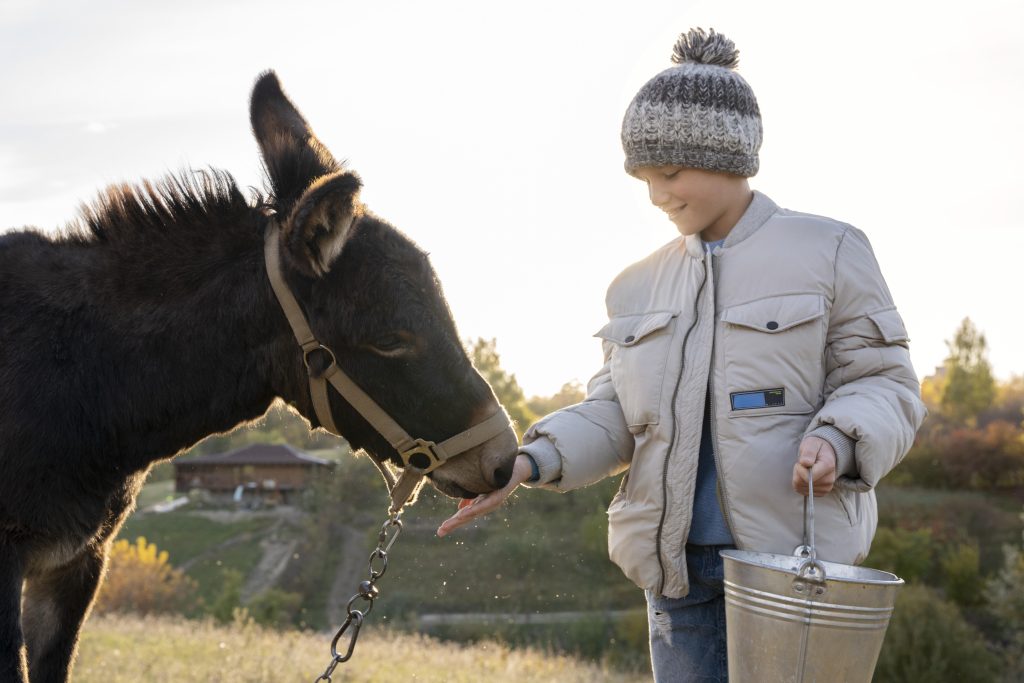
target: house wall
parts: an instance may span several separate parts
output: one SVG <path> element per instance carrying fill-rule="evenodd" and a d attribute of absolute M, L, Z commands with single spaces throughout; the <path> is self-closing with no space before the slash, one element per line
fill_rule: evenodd
<path fill-rule="evenodd" d="M 300 490 L 308 487 L 315 468 L 322 467 L 318 465 L 235 465 L 213 464 L 203 465 L 175 464 L 175 491 L 183 494 L 195 488 L 213 491 L 232 491 L 238 486 L 254 483 L 261 489 L 265 481 L 273 480 L 277 490 Z"/>

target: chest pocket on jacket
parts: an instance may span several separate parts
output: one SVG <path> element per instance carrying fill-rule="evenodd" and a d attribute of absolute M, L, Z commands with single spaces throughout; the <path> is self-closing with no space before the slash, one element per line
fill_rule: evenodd
<path fill-rule="evenodd" d="M 648 425 L 657 424 L 659 420 L 667 360 L 675 327 L 674 321 L 678 313 L 671 311 L 658 311 L 639 314 L 616 316 L 593 336 L 603 339 L 606 357 L 610 354 L 609 362 L 612 382 L 630 430 L 634 434 L 644 431 Z"/>
<path fill-rule="evenodd" d="M 766 298 L 730 307 L 722 312 L 723 333 L 721 341 L 726 383 L 730 404 L 729 417 L 750 416 L 764 414 L 804 414 L 812 412 L 823 394 L 824 370 L 824 352 L 826 327 L 824 298 L 816 294 L 795 294 Z"/>

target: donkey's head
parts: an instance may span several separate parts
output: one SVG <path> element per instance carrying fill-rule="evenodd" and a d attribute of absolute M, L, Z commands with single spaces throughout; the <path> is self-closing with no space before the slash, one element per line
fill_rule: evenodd
<path fill-rule="evenodd" d="M 439 443 L 502 410 L 489 386 L 474 369 L 463 348 L 438 281 L 425 253 L 391 225 L 367 211 L 358 198 L 361 179 L 333 158 L 283 92 L 272 71 L 259 78 L 252 95 L 251 119 L 272 187 L 271 201 L 281 233 L 280 254 L 284 276 L 318 339 L 335 353 L 338 365 L 411 436 Z M 511 428 L 452 459 L 429 474 L 435 487 L 448 495 L 468 497 L 504 486 L 510 476 L 516 448 L 515 435 Z M 352 446 L 366 449 L 374 459 L 402 464 L 394 448 L 341 397 L 330 391 L 331 416 Z M 304 374 L 288 378 L 278 390 L 315 425 L 319 425 Z M 313 354 L 309 362 L 327 364 L 326 354 Z"/>

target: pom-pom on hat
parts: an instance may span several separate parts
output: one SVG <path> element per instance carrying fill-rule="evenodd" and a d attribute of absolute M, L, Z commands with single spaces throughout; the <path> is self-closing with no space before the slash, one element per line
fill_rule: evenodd
<path fill-rule="evenodd" d="M 621 133 L 626 171 L 632 174 L 638 167 L 672 165 L 726 172 L 745 177 L 755 176 L 759 166 L 758 152 L 762 141 L 762 124 L 757 101 L 749 85 L 736 71 L 739 53 L 732 41 L 711 29 L 708 33 L 698 27 L 680 35 L 671 58 L 676 65 L 661 72 L 648 81 L 633 98 L 624 116 Z"/>

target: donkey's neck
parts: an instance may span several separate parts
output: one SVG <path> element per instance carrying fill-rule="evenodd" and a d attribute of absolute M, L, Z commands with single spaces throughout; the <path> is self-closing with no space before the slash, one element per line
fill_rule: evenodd
<path fill-rule="evenodd" d="M 117 448 L 129 467 L 141 468 L 158 459 L 169 457 L 210 434 L 227 431 L 264 413 L 300 357 L 270 289 L 263 258 L 263 242 L 254 216 L 251 234 L 236 230 L 210 230 L 207 239 L 188 244 L 180 251 L 164 250 L 164 257 L 145 268 L 120 260 L 109 260 L 96 276 L 101 284 L 94 293 L 102 297 L 105 327 L 111 333 L 108 381 L 103 393 L 115 397 L 106 416 Z"/>

